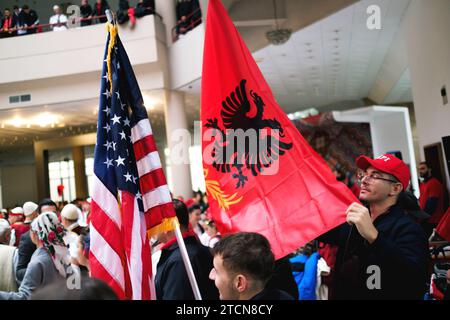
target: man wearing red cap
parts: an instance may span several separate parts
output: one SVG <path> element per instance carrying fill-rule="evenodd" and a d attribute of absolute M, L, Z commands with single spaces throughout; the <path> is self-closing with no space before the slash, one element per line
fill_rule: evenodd
<path fill-rule="evenodd" d="M 340 226 L 320 237 L 320 241 L 339 245 L 335 267 L 335 281 L 331 297 L 337 299 L 422 299 L 426 289 L 428 254 L 427 240 L 421 227 L 415 223 L 397 203 L 400 194 L 408 187 L 410 180 L 410 172 L 408 166 L 401 160 L 390 154 L 385 154 L 373 160 L 363 155 L 356 160 L 357 166 L 362 170 L 359 176 L 361 186 L 360 199 L 366 206 L 359 203 L 353 203 L 347 210 L 347 223 Z"/>

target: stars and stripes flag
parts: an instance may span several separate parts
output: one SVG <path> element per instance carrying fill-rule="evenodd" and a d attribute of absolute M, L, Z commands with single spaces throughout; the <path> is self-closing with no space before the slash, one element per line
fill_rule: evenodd
<path fill-rule="evenodd" d="M 108 284 L 121 299 L 148 299 L 155 298 L 152 294 L 151 255 L 149 236 L 162 231 L 173 229 L 173 222 L 176 218 L 170 193 L 162 167 L 141 93 L 126 52 L 117 34 L 117 25 L 107 24 L 109 33 L 104 57 L 99 108 L 97 135 L 97 143 L 95 149 L 93 192 L 92 196 L 90 233 L 91 239 L 90 256 L 91 276 L 102 280 Z"/>

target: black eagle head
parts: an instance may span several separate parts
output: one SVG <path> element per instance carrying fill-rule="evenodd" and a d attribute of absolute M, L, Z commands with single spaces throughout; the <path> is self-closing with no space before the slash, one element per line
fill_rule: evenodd
<path fill-rule="evenodd" d="M 280 135 L 280 137 L 284 137 L 284 130 L 278 120 L 274 119 L 270 119 L 269 122 L 269 127 L 274 130 L 278 130 Z"/>

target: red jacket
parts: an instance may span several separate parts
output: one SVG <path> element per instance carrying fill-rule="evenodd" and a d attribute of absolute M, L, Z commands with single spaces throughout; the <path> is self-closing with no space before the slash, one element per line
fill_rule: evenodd
<path fill-rule="evenodd" d="M 20 239 L 23 234 L 30 230 L 30 226 L 29 224 L 19 223 L 17 224 L 15 224 L 11 225 L 11 228 L 15 230 L 15 234 L 16 240 L 14 245 L 17 246 L 19 245 Z"/>
<path fill-rule="evenodd" d="M 438 200 L 437 206 L 434 212 L 428 212 L 431 216 L 429 219 L 429 223 L 434 224 L 438 224 L 444 213 L 444 190 L 442 184 L 436 178 L 432 177 L 423 182 L 420 186 L 420 205 L 421 209 L 425 209 L 428 199 L 433 198 L 437 198 Z"/>

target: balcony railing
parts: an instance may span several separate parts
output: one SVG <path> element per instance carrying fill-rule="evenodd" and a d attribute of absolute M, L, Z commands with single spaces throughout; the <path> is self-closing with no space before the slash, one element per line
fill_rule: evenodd
<path fill-rule="evenodd" d="M 186 16 L 186 20 L 190 22 L 186 23 L 181 21 L 176 24 L 172 29 L 172 41 L 175 42 L 178 40 L 180 35 L 183 35 L 190 31 L 200 24 L 202 21 L 201 10 L 202 9 L 198 8 Z M 197 19 L 193 20 L 192 17 L 198 13 L 200 13 L 200 17 Z"/>
<path fill-rule="evenodd" d="M 5 33 L 13 33 L 15 34 L 10 37 L 15 36 L 21 36 L 16 33 L 19 30 L 31 30 L 33 31 L 22 35 L 26 35 L 38 33 L 52 31 L 54 27 L 66 26 L 68 28 L 84 27 L 101 23 L 99 19 L 105 19 L 108 17 L 105 15 L 101 15 L 99 16 L 94 16 L 86 18 L 76 17 L 68 17 L 68 22 L 57 23 L 39 24 L 30 26 L 20 27 L 14 27 L 9 30 L 5 31 L 4 30 L 0 32 L 0 39 L 3 38 Z M 147 10 L 151 10 L 153 14 L 157 16 L 162 20 L 162 17 L 150 7 L 146 7 Z M 85 21 L 90 21 L 95 23 L 84 25 L 82 25 L 82 22 L 87 22 Z"/>

